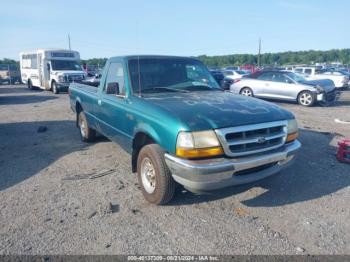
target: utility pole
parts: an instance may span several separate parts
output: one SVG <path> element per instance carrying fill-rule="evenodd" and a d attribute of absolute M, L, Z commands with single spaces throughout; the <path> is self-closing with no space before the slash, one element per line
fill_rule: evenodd
<path fill-rule="evenodd" d="M 71 50 L 71 45 L 70 34 L 68 34 L 68 40 L 69 50 Z"/>
<path fill-rule="evenodd" d="M 258 67 L 260 67 L 261 59 L 261 38 L 259 38 L 259 42 L 258 55 Z"/>

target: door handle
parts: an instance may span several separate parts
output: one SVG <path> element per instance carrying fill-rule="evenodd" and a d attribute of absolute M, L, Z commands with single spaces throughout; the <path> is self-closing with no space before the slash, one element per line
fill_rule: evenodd
<path fill-rule="evenodd" d="M 101 106 L 102 104 L 102 100 L 100 99 L 98 99 L 98 105 Z"/>

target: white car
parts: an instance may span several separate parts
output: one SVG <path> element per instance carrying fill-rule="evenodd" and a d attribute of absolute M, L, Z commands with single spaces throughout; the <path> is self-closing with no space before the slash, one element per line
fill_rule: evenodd
<path fill-rule="evenodd" d="M 223 73 L 225 77 L 229 78 L 233 80 L 239 79 L 248 74 L 246 71 L 240 70 L 225 70 Z"/>
<path fill-rule="evenodd" d="M 247 96 L 253 96 L 259 98 L 284 100 L 291 101 L 295 101 L 304 106 L 312 106 L 317 102 L 323 105 L 330 105 L 334 103 L 336 99 L 337 93 L 335 89 L 333 81 L 326 79 L 309 81 L 302 77 L 292 72 L 287 71 L 267 70 L 260 71 L 235 81 L 230 87 L 230 91 L 235 94 L 239 94 Z"/>
<path fill-rule="evenodd" d="M 349 77 L 336 71 L 327 71 L 317 70 L 317 68 L 313 67 L 296 67 L 294 70 L 295 73 L 299 73 L 304 75 L 308 80 L 312 80 L 329 79 L 333 81 L 336 88 L 344 88 L 348 87 L 349 83 Z"/>

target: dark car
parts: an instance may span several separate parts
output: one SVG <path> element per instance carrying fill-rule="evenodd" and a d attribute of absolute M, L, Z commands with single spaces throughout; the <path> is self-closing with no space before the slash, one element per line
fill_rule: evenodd
<path fill-rule="evenodd" d="M 223 81 L 225 77 L 223 73 L 224 72 L 222 72 L 218 70 L 210 70 L 210 72 L 211 74 L 219 85 L 222 86 L 223 82 Z"/>

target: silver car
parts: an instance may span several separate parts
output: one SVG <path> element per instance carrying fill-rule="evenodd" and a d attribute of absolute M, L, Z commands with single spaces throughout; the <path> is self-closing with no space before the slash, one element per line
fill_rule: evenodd
<path fill-rule="evenodd" d="M 287 71 L 275 71 L 272 70 L 268 71 L 262 71 L 254 73 L 234 82 L 230 87 L 230 91 L 234 93 L 248 96 L 252 96 L 260 98 L 295 101 L 304 106 L 311 106 L 318 102 L 323 105 L 328 105 L 334 103 L 337 94 L 336 93 L 333 81 L 329 80 L 317 80 L 309 81 L 297 74 Z"/>

